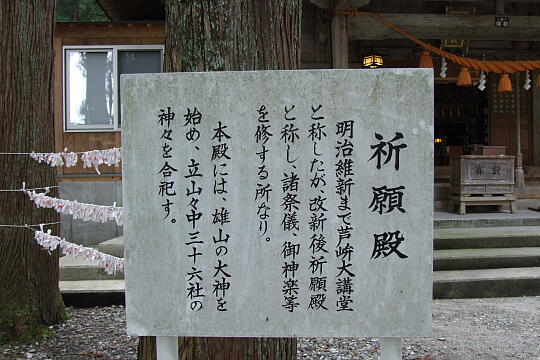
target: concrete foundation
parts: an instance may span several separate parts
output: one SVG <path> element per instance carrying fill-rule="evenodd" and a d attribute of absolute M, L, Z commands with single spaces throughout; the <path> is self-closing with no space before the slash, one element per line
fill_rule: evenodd
<path fill-rule="evenodd" d="M 121 182 L 117 181 L 68 181 L 63 182 L 59 182 L 59 194 L 61 199 L 70 200 L 75 200 L 82 203 L 89 203 L 99 205 L 112 205 L 116 202 L 116 206 L 122 206 L 122 195 Z M 80 220 L 74 220 L 72 216 L 68 215 L 61 215 L 61 234 L 67 241 L 86 246 L 96 245 L 102 242 L 122 235 L 122 227 L 117 225 L 113 220 L 106 223 L 98 223 Z"/>

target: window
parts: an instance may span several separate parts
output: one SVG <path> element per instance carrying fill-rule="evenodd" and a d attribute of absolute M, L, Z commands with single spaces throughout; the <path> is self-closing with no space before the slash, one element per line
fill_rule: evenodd
<path fill-rule="evenodd" d="M 108 131 L 117 130 L 121 127 L 120 103 L 120 74 L 149 73 L 157 73 L 162 71 L 162 58 L 163 46 L 112 46 L 100 47 L 64 47 L 64 78 L 65 82 L 64 91 L 64 127 L 66 131 Z"/>

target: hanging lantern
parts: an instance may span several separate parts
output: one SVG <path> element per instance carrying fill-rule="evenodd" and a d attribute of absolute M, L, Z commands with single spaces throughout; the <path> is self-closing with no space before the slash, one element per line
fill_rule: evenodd
<path fill-rule="evenodd" d="M 470 73 L 468 68 L 466 67 L 462 67 L 460 72 L 458 76 L 457 82 L 457 86 L 472 86 L 472 81 Z"/>
<path fill-rule="evenodd" d="M 512 84 L 508 74 L 501 74 L 501 75 L 498 86 L 498 92 L 501 93 L 505 93 L 512 92 Z"/>
<path fill-rule="evenodd" d="M 383 64 L 383 60 L 382 56 L 378 55 L 370 55 L 363 58 L 363 66 L 369 68 L 374 68 L 381 67 Z"/>
<path fill-rule="evenodd" d="M 429 51 L 423 51 L 421 57 L 419 67 L 422 68 L 433 68 L 433 61 Z"/>

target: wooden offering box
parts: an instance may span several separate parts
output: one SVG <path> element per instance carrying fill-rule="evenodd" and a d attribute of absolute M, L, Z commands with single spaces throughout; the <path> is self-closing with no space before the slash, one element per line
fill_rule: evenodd
<path fill-rule="evenodd" d="M 505 155 L 506 151 L 506 147 L 504 146 L 494 146 L 478 145 L 474 145 L 473 148 L 472 154 L 477 155 Z"/>
<path fill-rule="evenodd" d="M 455 204 L 459 205 L 459 214 L 464 215 L 466 205 L 509 205 L 511 213 L 517 213 L 515 202 L 514 187 L 515 182 L 514 177 L 514 165 L 515 157 L 506 155 L 463 155 L 450 158 L 450 165 L 451 170 L 450 181 L 450 197 L 448 207 L 448 211 L 453 211 Z"/>

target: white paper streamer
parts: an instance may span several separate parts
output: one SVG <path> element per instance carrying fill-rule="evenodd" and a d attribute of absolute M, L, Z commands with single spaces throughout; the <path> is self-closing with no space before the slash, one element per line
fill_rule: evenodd
<path fill-rule="evenodd" d="M 447 63 L 445 58 L 443 56 L 441 59 L 441 64 L 440 77 L 442 78 L 446 78 L 447 67 Z"/>
<path fill-rule="evenodd" d="M 67 153 L 67 148 L 65 148 L 63 153 L 62 154 L 63 158 L 64 157 L 65 166 L 68 167 L 72 167 L 76 165 L 78 159 L 77 154 L 78 153 L 72 152 Z"/>
<path fill-rule="evenodd" d="M 84 203 L 80 203 L 76 201 L 66 200 L 46 196 L 48 189 L 46 188 L 44 193 L 38 193 L 35 191 L 24 191 L 35 204 L 38 207 L 47 208 L 51 208 L 59 213 L 73 216 L 73 219 L 81 219 L 85 221 L 91 221 L 104 223 L 113 219 L 120 227 L 123 223 L 123 208 L 114 206 L 104 206 Z"/>
<path fill-rule="evenodd" d="M 59 166 L 63 166 L 64 162 L 60 153 L 36 153 L 32 152 L 29 156 L 40 163 L 44 162 L 45 163 L 49 165 L 54 167 Z"/>
<path fill-rule="evenodd" d="M 480 77 L 479 79 L 479 83 L 477 88 L 481 90 L 482 91 L 484 91 L 486 87 L 485 85 L 486 83 L 486 76 L 484 72 L 485 71 L 481 71 Z"/>
<path fill-rule="evenodd" d="M 49 251 L 57 249 L 59 247 L 64 255 L 76 257 L 83 256 L 91 265 L 97 265 L 103 268 L 107 274 L 114 274 L 117 272 L 123 272 L 124 266 L 124 259 L 100 252 L 94 249 L 86 247 L 65 241 L 65 239 L 51 235 L 51 231 L 43 232 L 43 226 L 40 225 L 41 231 L 34 230 L 35 234 L 34 238 L 41 247 Z"/>
<path fill-rule="evenodd" d="M 97 173 L 100 174 L 98 167 L 99 165 L 104 164 L 110 166 L 114 165 L 114 166 L 118 167 L 121 160 L 121 148 L 111 148 L 113 149 L 99 150 L 94 150 L 85 152 L 81 155 L 81 159 L 83 162 L 83 167 L 85 168 L 94 167 Z"/>
<path fill-rule="evenodd" d="M 77 154 L 73 152 L 67 152 L 67 148 L 65 148 L 63 153 L 36 153 L 34 152 L 30 153 L 30 157 L 37 161 L 39 163 L 43 162 L 53 167 L 60 166 L 73 167 L 77 162 Z"/>
<path fill-rule="evenodd" d="M 531 87 L 531 83 L 530 72 L 528 71 L 526 71 L 526 74 L 524 86 L 523 86 L 525 90 L 529 90 Z"/>
<path fill-rule="evenodd" d="M 94 167 L 97 173 L 100 174 L 98 167 L 99 165 L 104 164 L 118 167 L 121 160 L 121 148 L 110 148 L 112 149 L 96 150 L 92 150 L 80 153 L 84 168 Z M 62 153 L 37 153 L 33 152 L 29 154 L 32 158 L 40 163 L 43 162 L 51 166 L 62 166 L 71 167 L 76 165 L 78 160 L 78 153 L 74 152 L 68 152 L 66 147 Z"/>

